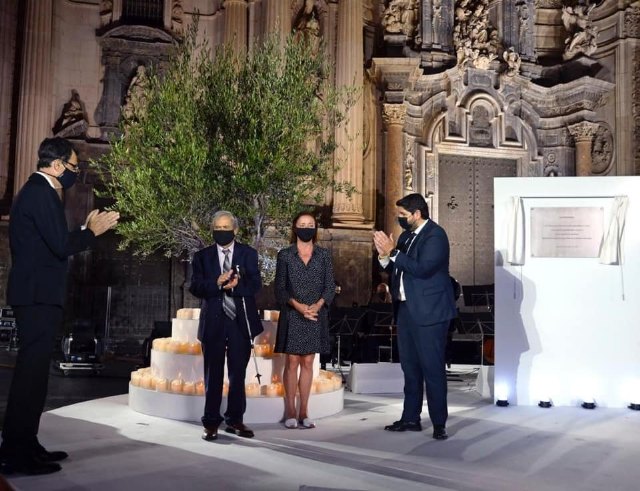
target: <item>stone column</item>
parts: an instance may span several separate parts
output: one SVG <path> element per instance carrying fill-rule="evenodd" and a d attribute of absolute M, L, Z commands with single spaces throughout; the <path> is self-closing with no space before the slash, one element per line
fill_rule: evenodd
<path fill-rule="evenodd" d="M 336 181 L 350 183 L 358 191 L 349 198 L 343 193 L 333 193 L 333 225 L 346 227 L 363 224 L 364 220 L 362 201 L 363 167 L 363 96 L 359 93 L 357 101 L 347 112 L 347 123 L 336 129 L 336 162 L 339 167 L 336 173 Z M 362 0 L 339 1 L 338 8 L 338 23 L 336 69 L 336 88 L 355 85 L 361 90 L 363 79 L 363 28 L 362 24 L 363 12 Z"/>
<path fill-rule="evenodd" d="M 385 127 L 386 134 L 385 176 L 384 183 L 385 197 L 384 230 L 388 233 L 392 233 L 396 241 L 402 230 L 397 221 L 396 202 L 403 197 L 403 130 L 406 114 L 406 106 L 402 104 L 388 104 L 384 103 L 382 116 Z"/>
<path fill-rule="evenodd" d="M 263 0 L 263 6 L 262 4 L 264 23 L 264 28 L 263 32 L 265 36 L 276 31 L 283 45 L 291 31 L 291 17 L 290 2 L 278 0 Z"/>
<path fill-rule="evenodd" d="M 233 47 L 234 51 L 239 54 L 246 54 L 247 46 L 247 4 L 246 0 L 225 0 L 223 5 L 225 9 L 224 41 Z"/>
<path fill-rule="evenodd" d="M 0 3 L 0 130 L 0 204 L 8 187 L 9 171 L 9 158 L 11 127 L 11 121 L 14 116 L 11 111 L 13 90 L 13 79 L 15 67 L 15 56 L 17 25 L 18 0 L 9 0 Z"/>
<path fill-rule="evenodd" d="M 576 176 L 587 176 L 591 175 L 592 165 L 592 145 L 593 139 L 599 127 L 598 124 L 585 121 L 568 126 L 569 131 L 574 138 L 576 147 L 576 154 L 575 158 L 576 166 Z"/>
<path fill-rule="evenodd" d="M 51 97 L 52 93 L 51 49 L 52 43 L 52 0 L 25 0 L 25 21 L 22 51 L 22 67 L 18 110 L 14 193 L 18 191 L 36 168 L 37 150 L 40 143 L 44 138 L 51 135 L 52 119 Z"/>

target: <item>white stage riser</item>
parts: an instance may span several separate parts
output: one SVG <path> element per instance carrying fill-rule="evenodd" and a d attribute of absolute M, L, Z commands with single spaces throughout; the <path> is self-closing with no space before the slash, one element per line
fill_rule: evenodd
<path fill-rule="evenodd" d="M 204 396 L 190 396 L 145 389 L 129 384 L 129 406 L 135 411 L 152 416 L 184 421 L 200 422 L 203 414 L 205 400 Z M 284 400 L 280 397 L 248 397 L 246 410 L 244 416 L 244 422 L 248 424 L 276 423 L 282 421 L 284 410 Z M 315 419 L 334 415 L 342 411 L 344 404 L 344 389 L 341 388 L 332 392 L 311 394 L 309 404 L 309 417 Z M 226 409 L 227 398 L 223 396 L 220 412 L 222 415 Z"/>

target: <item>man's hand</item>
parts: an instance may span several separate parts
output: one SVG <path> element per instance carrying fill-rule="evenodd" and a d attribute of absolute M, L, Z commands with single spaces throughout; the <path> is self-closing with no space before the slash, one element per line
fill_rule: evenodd
<path fill-rule="evenodd" d="M 93 210 L 88 214 L 86 222 L 86 227 L 93 232 L 95 236 L 101 235 L 116 226 L 120 217 L 119 213 L 114 211 L 107 211 L 101 212 L 97 210 Z"/>
<path fill-rule="evenodd" d="M 234 270 L 230 270 L 224 273 L 223 273 L 218 277 L 217 282 L 218 287 L 228 290 L 234 288 L 237 286 L 239 279 Z"/>
<path fill-rule="evenodd" d="M 389 255 L 395 246 L 395 242 L 392 234 L 388 236 L 382 231 L 375 231 L 373 237 L 373 242 L 380 257 L 390 256 Z"/>

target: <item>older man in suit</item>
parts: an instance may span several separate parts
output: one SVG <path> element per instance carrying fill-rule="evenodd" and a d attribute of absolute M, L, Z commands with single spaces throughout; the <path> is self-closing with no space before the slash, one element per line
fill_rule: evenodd
<path fill-rule="evenodd" d="M 194 255 L 190 292 L 203 301 L 198 334 L 203 349 L 205 378 L 205 407 L 202 422 L 204 429 L 202 438 L 208 441 L 215 440 L 218 434 L 218 428 L 223 420 L 226 424 L 226 432 L 249 438 L 255 435 L 242 421 L 246 407 L 245 380 L 246 367 L 251 354 L 251 339 L 261 333 L 263 329 L 255 301 L 255 296 L 262 286 L 257 252 L 254 248 L 236 241 L 235 237 L 239 230 L 237 218 L 229 211 L 218 211 L 214 216 L 212 222 L 214 245 L 203 249 Z M 223 418 L 220 414 L 225 360 L 225 352 L 229 384 L 227 407 Z"/>
<path fill-rule="evenodd" d="M 56 462 L 67 457 L 64 451 L 49 452 L 38 442 L 37 434 L 47 392 L 50 361 L 55 337 L 63 319 L 68 257 L 89 248 L 98 236 L 116 225 L 119 217 L 118 212 L 100 212 L 93 210 L 82 227 L 69 233 L 61 198 L 62 190 L 73 185 L 79 172 L 76 154 L 70 142 L 61 138 L 47 138 L 41 144 L 38 151 L 37 172 L 33 173 L 14 199 L 10 214 L 9 236 L 12 261 L 8 284 L 8 302 L 15 312 L 19 339 L 19 348 L 8 400 L 2 435 L 3 440 L 0 449 L 0 473 L 44 474 L 59 471 L 62 467 Z"/>
<path fill-rule="evenodd" d="M 400 361 L 404 376 L 404 405 L 401 419 L 384 428 L 389 431 L 422 431 L 420 416 L 422 410 L 423 394 L 426 387 L 428 409 L 433 426 L 433 439 L 442 440 L 449 438 L 446 431 L 447 409 L 447 386 L 445 362 L 446 339 L 450 319 L 456 316 L 455 303 L 449 275 L 449 243 L 445 231 L 429 218 L 428 206 L 422 195 L 413 193 L 397 201 L 398 222 L 404 230 L 395 244 L 392 236 L 376 230 L 373 238 L 381 266 L 390 272 L 392 279 L 392 293 L 398 333 L 398 345 Z"/>

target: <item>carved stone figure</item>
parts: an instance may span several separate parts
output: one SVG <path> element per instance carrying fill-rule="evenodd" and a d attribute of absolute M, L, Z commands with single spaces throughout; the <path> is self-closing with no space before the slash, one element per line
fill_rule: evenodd
<path fill-rule="evenodd" d="M 297 39 L 303 39 L 310 43 L 313 53 L 319 53 L 321 41 L 322 40 L 321 29 L 317 9 L 314 0 L 305 0 L 305 2 L 297 17 L 294 28 Z"/>
<path fill-rule="evenodd" d="M 149 82 L 148 77 L 146 73 L 146 69 L 144 65 L 139 65 L 134 76 L 131 81 L 128 90 L 122 112 L 124 119 L 131 119 L 138 115 L 140 111 L 144 106 L 146 100 L 146 96 L 145 92 Z"/>
<path fill-rule="evenodd" d="M 418 34 L 418 0 L 391 0 L 385 10 L 383 15 L 382 22 L 385 32 L 393 34 L 404 34 L 410 39 L 414 40 Z"/>
<path fill-rule="evenodd" d="M 460 68 L 470 64 L 477 68 L 488 69 L 491 61 L 497 58 L 501 50 L 501 45 L 497 30 L 492 27 L 489 21 L 488 0 L 458 0 L 455 10 L 455 22 L 453 35 L 454 45 L 456 49 L 457 63 Z"/>
<path fill-rule="evenodd" d="M 569 60 L 582 53 L 588 56 L 594 53 L 597 48 L 597 28 L 590 19 L 590 15 L 596 3 L 585 5 L 581 4 L 574 6 L 563 6 L 562 11 L 562 22 L 569 36 L 565 40 L 565 49 L 563 56 L 563 60 Z"/>
<path fill-rule="evenodd" d="M 113 19 L 113 4 L 112 0 L 101 0 L 100 3 L 99 11 L 101 22 L 101 26 L 105 26 L 111 23 Z"/>
<path fill-rule="evenodd" d="M 405 151 L 405 156 L 404 179 L 404 186 L 405 190 L 413 190 L 413 175 L 415 160 L 412 150 L 412 141 L 406 138 Z"/>
<path fill-rule="evenodd" d="M 171 22 L 172 27 L 172 31 L 177 34 L 181 34 L 183 31 L 183 19 L 184 11 L 180 0 L 174 0 L 172 7 Z"/>
<path fill-rule="evenodd" d="M 78 122 L 83 121 L 87 122 L 87 118 L 83 103 L 80 99 L 79 94 L 74 88 L 72 91 L 72 95 L 69 101 L 63 105 L 61 116 L 57 120 L 52 130 L 54 134 L 57 134 Z M 79 132 L 82 133 L 86 126 Z"/>
<path fill-rule="evenodd" d="M 520 70 L 521 62 L 521 58 L 519 54 L 515 50 L 512 46 L 508 50 L 503 52 L 503 58 L 507 65 L 506 75 L 512 77 L 518 74 Z"/>

